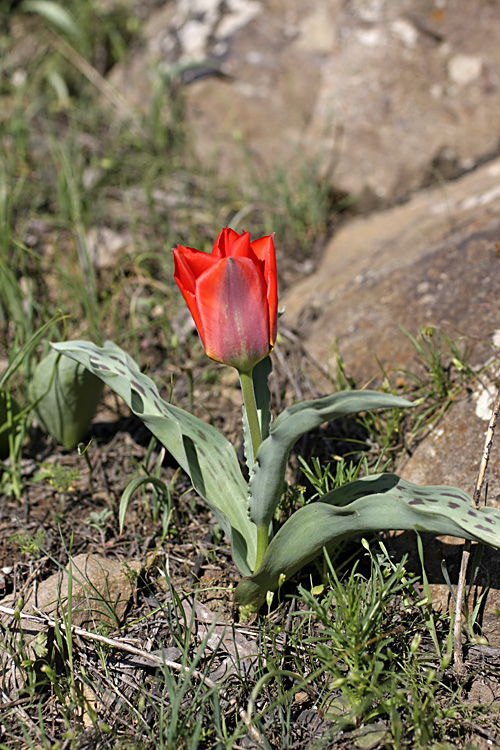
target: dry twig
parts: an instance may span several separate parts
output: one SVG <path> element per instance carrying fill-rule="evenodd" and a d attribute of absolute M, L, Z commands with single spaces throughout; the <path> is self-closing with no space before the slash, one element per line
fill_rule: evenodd
<path fill-rule="evenodd" d="M 155 666 L 159 666 L 163 665 L 180 672 L 189 672 L 189 668 L 183 665 L 148 652 L 133 646 L 124 641 L 108 637 L 88 631 L 72 624 L 70 633 L 84 638 L 105 644 L 115 649 L 127 652 L 140 657 Z M 43 615 L 36 615 L 25 613 L 0 605 L 0 613 L 18 618 L 23 619 L 54 628 L 56 627 L 56 622 L 50 617 Z M 210 689 L 216 688 L 216 684 L 211 679 L 204 675 L 198 670 L 194 670 L 192 674 Z M 64 621 L 58 621 L 57 624 L 61 630 L 66 631 L 67 629 Z"/>
<path fill-rule="evenodd" d="M 154 666 L 164 665 L 178 672 L 190 672 L 189 668 L 177 662 L 164 658 L 160 655 L 147 652 L 123 641 L 88 631 L 73 624 L 70 629 L 71 635 L 76 635 L 89 640 L 105 644 L 115 649 L 127 652 L 148 661 Z M 0 613 L 9 616 L 34 622 L 49 627 L 55 628 L 56 622 L 47 615 L 35 615 L 22 612 L 0 605 Z M 261 735 L 242 707 L 238 707 L 238 713 L 254 742 L 261 743 Z M 210 689 L 217 689 L 217 684 L 199 670 L 193 670 L 192 675 Z M 66 631 L 66 624 L 62 621 L 57 622 L 61 630 Z M 237 707 L 237 701 L 233 697 L 229 701 L 231 706 Z M 9 698 L 2 694 L 2 698 Z"/>

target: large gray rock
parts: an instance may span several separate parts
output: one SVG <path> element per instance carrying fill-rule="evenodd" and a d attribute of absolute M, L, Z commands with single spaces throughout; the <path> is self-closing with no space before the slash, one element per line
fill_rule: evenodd
<path fill-rule="evenodd" d="M 399 371 L 419 372 L 420 361 L 402 325 L 415 337 L 423 326 L 439 326 L 453 339 L 461 339 L 472 348 L 468 359 L 478 370 L 478 378 L 469 382 L 442 419 L 437 421 L 397 471 L 407 480 L 422 485 L 446 484 L 457 486 L 473 495 L 491 410 L 499 384 L 500 306 L 497 298 L 500 287 L 500 159 L 496 160 L 453 182 L 418 193 L 406 204 L 363 218 L 357 218 L 338 232 L 327 248 L 318 270 L 285 294 L 283 323 L 294 327 L 312 355 L 334 373 L 336 340 L 348 372 L 364 385 L 383 370 L 393 375 Z M 462 552 L 461 540 L 423 535 L 424 557 L 434 607 L 451 608 L 454 602 L 442 574 L 443 562 L 453 583 L 457 581 Z M 484 552 L 478 578 L 479 586 L 492 586 L 483 603 L 482 631 L 492 646 L 500 647 L 500 554 L 489 547 Z M 500 428 L 498 424 L 481 501 L 500 508 Z M 406 532 L 387 539 L 387 546 L 398 556 L 409 554 L 408 569 L 419 574 L 422 570 L 414 534 Z"/>
<path fill-rule="evenodd" d="M 415 359 L 415 349 L 401 326 L 414 335 L 424 326 L 432 325 L 442 329 L 454 339 L 463 335 L 474 348 L 473 361 L 479 364 L 491 354 L 492 335 L 500 325 L 498 290 L 500 286 L 500 161 L 498 159 L 457 180 L 422 191 L 405 204 L 348 223 L 332 239 L 316 272 L 294 286 L 282 299 L 285 309 L 283 323 L 305 333 L 310 353 L 334 372 L 336 340 L 349 372 L 362 383 L 379 371 L 379 362 L 387 369 L 411 367 Z"/>
<path fill-rule="evenodd" d="M 406 371 L 423 374 L 421 359 L 403 328 L 415 337 L 424 326 L 437 326 L 453 340 L 461 340 L 470 350 L 468 361 L 480 371 L 490 362 L 489 368 L 460 397 L 449 413 L 417 448 L 404 468 L 403 477 L 418 484 L 457 484 L 472 495 L 500 368 L 495 369 L 500 338 L 500 307 L 498 301 L 500 282 L 500 159 L 449 184 L 422 191 L 406 204 L 363 218 L 357 218 L 338 232 L 327 248 L 317 272 L 294 287 L 282 300 L 285 308 L 282 323 L 295 329 L 313 357 L 335 374 L 337 346 L 348 372 L 361 386 L 385 372 L 393 375 Z M 497 460 L 492 463 L 489 475 L 489 501 L 500 506 L 500 473 Z M 498 435 L 495 451 L 500 451 Z"/>
<path fill-rule="evenodd" d="M 336 163 L 332 181 L 337 189 L 360 196 L 364 206 L 390 202 L 429 182 L 437 174 L 453 177 L 497 152 L 500 140 L 500 10 L 489 0 L 442 0 L 436 3 L 413 0 L 315 0 L 306 4 L 302 0 L 172 0 L 151 13 L 145 27 L 145 47 L 130 54 L 126 63 L 113 71 L 111 78 L 131 104 L 146 109 L 151 105 L 154 88 L 162 74 L 190 83 L 186 90 L 187 116 L 194 135 L 193 146 L 204 163 L 217 163 L 221 172 L 243 178 L 250 156 L 240 146 L 245 143 L 254 165 L 287 166 L 293 170 L 302 157 L 319 159 L 325 171 L 333 159 Z"/>

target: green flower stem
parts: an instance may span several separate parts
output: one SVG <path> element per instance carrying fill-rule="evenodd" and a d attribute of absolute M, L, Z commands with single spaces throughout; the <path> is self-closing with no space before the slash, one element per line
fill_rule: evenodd
<path fill-rule="evenodd" d="M 246 373 L 239 372 L 244 404 L 245 406 L 250 433 L 254 459 L 262 441 L 261 432 L 258 415 L 253 384 L 252 371 Z M 255 572 L 259 567 L 268 545 L 268 526 L 257 526 L 257 550 L 256 555 Z"/>
<path fill-rule="evenodd" d="M 269 530 L 267 525 L 263 526 L 257 526 L 257 546 L 255 567 L 254 574 L 258 569 L 262 561 L 264 555 L 267 549 L 268 545 Z"/>
<path fill-rule="evenodd" d="M 244 404 L 246 411 L 251 438 L 254 458 L 257 454 L 258 449 L 262 441 L 261 433 L 253 385 L 252 370 L 249 372 L 239 372 Z"/>

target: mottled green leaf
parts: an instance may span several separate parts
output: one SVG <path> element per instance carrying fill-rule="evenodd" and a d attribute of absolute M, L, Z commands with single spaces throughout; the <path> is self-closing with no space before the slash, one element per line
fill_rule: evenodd
<path fill-rule="evenodd" d="M 60 357 L 56 352 L 50 351 L 36 366 L 30 388 L 30 395 L 35 404 L 34 410 L 41 427 L 68 450 L 74 449 L 87 432 L 101 398 L 103 386 L 100 380 L 85 367 L 67 358 Z"/>
<path fill-rule="evenodd" d="M 411 406 L 410 402 L 394 395 L 372 391 L 343 391 L 327 397 L 300 403 L 286 409 L 280 414 L 270 428 L 269 436 L 263 441 L 257 453 L 257 462 L 250 480 L 249 492 L 250 496 L 250 517 L 257 526 L 266 526 L 270 523 L 283 492 L 285 473 L 290 452 L 296 441 L 307 432 L 318 427 L 323 423 L 358 412 L 390 408 L 402 408 Z"/>
<path fill-rule="evenodd" d="M 245 575 L 253 570 L 256 554 L 256 530 L 248 516 L 247 486 L 243 478 L 233 446 L 214 428 L 194 416 L 162 399 L 154 382 L 140 371 L 133 359 L 117 346 L 108 341 L 103 349 L 85 340 L 52 345 L 56 351 L 64 354 L 82 364 L 98 377 L 123 399 L 128 406 L 163 444 L 189 476 L 196 491 L 210 506 L 227 535 L 231 538 L 235 563 Z"/>
<path fill-rule="evenodd" d="M 331 550 L 341 541 L 352 536 L 387 530 L 411 530 L 429 532 L 438 535 L 448 535 L 485 543 L 494 547 L 500 547 L 500 510 L 487 507 L 475 508 L 469 495 L 458 488 L 443 486 L 420 487 L 407 482 L 393 474 L 381 474 L 357 480 L 325 495 L 318 501 L 299 509 L 282 527 L 269 545 L 258 571 L 252 576 L 243 580 L 237 588 L 236 597 L 237 603 L 251 611 L 257 610 L 265 599 L 267 592 L 276 590 L 282 574 L 288 579 L 325 549 Z"/>

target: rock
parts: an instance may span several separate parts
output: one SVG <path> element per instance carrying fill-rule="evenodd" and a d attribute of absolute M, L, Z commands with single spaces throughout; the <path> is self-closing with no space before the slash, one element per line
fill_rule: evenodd
<path fill-rule="evenodd" d="M 89 553 L 76 555 L 71 562 L 72 583 L 71 594 L 71 623 L 80 627 L 95 627 L 96 623 L 104 623 L 116 627 L 123 618 L 130 598 L 135 588 L 135 580 L 141 569 L 141 564 L 135 560 L 120 561 Z M 61 616 L 61 606 L 67 613 L 68 593 L 68 569 L 52 575 L 40 582 L 23 604 L 23 611 L 28 614 L 41 612 L 52 618 Z M 0 603 L 8 608 L 16 605 L 10 597 L 6 597 Z"/>
<path fill-rule="evenodd" d="M 71 595 L 71 625 L 95 628 L 96 624 L 103 623 L 116 627 L 122 620 L 135 586 L 135 580 L 141 569 L 141 564 L 136 560 L 119 561 L 88 553 L 75 556 L 71 563 L 72 582 Z M 22 611 L 29 615 L 42 613 L 52 618 L 61 618 L 61 607 L 67 612 L 68 594 L 68 569 L 54 574 L 43 580 L 23 603 Z M 40 628 L 32 622 L 21 618 L 21 623 L 28 630 L 39 632 Z M 3 606 L 13 608 L 16 603 L 12 601 L 12 597 L 6 597 L 0 602 Z"/>
<path fill-rule="evenodd" d="M 497 388 L 492 395 L 487 377 L 482 377 L 469 397 L 462 397 L 419 445 L 401 472 L 405 479 L 420 485 L 447 484 L 461 487 L 473 496 L 484 445 L 486 432 Z M 452 582 L 457 582 L 462 554 L 462 540 L 450 537 L 443 537 L 438 540 L 431 538 L 424 539 L 426 570 L 429 576 L 433 606 L 443 611 L 455 606 L 448 586 L 444 581 L 441 569 L 444 560 Z M 485 595 L 480 617 L 482 635 L 486 637 L 490 646 L 500 647 L 500 556 L 498 550 L 486 547 L 483 551 L 478 575 L 476 581 L 478 588 L 473 591 L 475 598 L 482 589 L 489 588 Z M 487 469 L 485 490 L 481 496 L 480 503 L 500 508 L 500 446 L 498 432 L 493 443 L 491 456 Z M 406 535 L 404 539 L 392 539 L 389 546 L 394 550 L 397 545 L 401 553 L 412 550 L 413 569 L 418 571 L 417 554 L 415 541 Z M 478 599 L 471 597 L 468 606 L 471 613 Z M 492 398 L 483 400 L 483 393 L 489 393 Z M 472 567 L 472 560 L 469 564 L 469 581 Z"/>
<path fill-rule="evenodd" d="M 91 227 L 87 233 L 86 238 L 87 247 L 90 259 L 94 269 L 99 270 L 113 268 L 120 264 L 120 256 L 131 250 L 133 244 L 131 235 L 116 232 L 106 227 Z"/>
<path fill-rule="evenodd" d="M 442 328 L 453 339 L 463 337 L 473 349 L 470 361 L 481 366 L 493 354 L 492 337 L 500 325 L 497 300 L 500 277 L 498 242 L 500 235 L 500 160 L 496 160 L 457 180 L 422 191 L 405 204 L 349 223 L 337 233 L 327 247 L 317 272 L 294 286 L 281 301 L 286 311 L 281 322 L 304 334 L 308 350 L 314 357 L 335 373 L 335 341 L 348 371 L 362 385 L 380 372 L 380 364 L 390 372 L 415 367 L 416 350 L 401 326 L 415 336 L 424 325 Z"/>
<path fill-rule="evenodd" d="M 443 569 L 446 570 L 454 592 L 459 575 L 464 541 L 448 537 L 438 538 L 428 534 L 422 534 L 423 556 L 434 610 L 442 613 L 454 611 L 455 601 L 448 585 L 443 576 Z M 481 625 L 481 633 L 487 640 L 490 646 L 500 647 L 500 556 L 498 550 L 485 546 L 480 560 L 476 580 L 476 586 L 472 587 L 467 598 L 468 611 L 472 614 L 479 596 L 483 595 L 483 599 L 476 623 Z M 408 572 L 421 577 L 422 567 L 418 552 L 416 535 L 412 531 L 392 535 L 385 540 L 385 544 L 396 560 L 406 554 L 409 557 L 405 566 Z M 473 545 L 468 568 L 468 581 L 470 581 L 474 555 L 477 550 L 477 545 Z"/>
<path fill-rule="evenodd" d="M 498 343 L 499 318 L 497 293 L 500 283 L 500 259 L 498 255 L 498 239 L 500 235 L 500 159 L 454 182 L 421 192 L 406 204 L 347 224 L 332 240 L 316 273 L 299 284 L 285 296 L 283 324 L 295 325 L 313 357 L 335 372 L 335 340 L 348 372 L 362 386 L 383 372 L 418 371 L 418 360 L 415 348 L 401 326 L 415 336 L 422 327 L 430 325 L 440 328 L 454 340 L 460 337 L 472 346 L 468 360 L 480 369 L 495 356 L 494 345 Z M 447 484 L 458 486 L 473 495 L 492 403 L 496 392 L 495 371 L 491 368 L 474 385 L 471 393 L 465 391 L 446 415 L 420 444 L 400 472 L 406 480 L 422 485 Z M 456 581 L 460 559 L 459 541 L 445 538 L 437 560 L 429 563 L 436 585 L 441 581 L 440 560 L 453 552 L 451 580 Z M 500 508 L 500 472 L 497 461 L 492 460 L 488 472 L 488 503 Z M 433 589 L 437 601 L 447 600 L 448 589 Z M 404 536 L 401 554 L 414 546 L 409 534 Z M 489 570 L 493 570 L 491 559 L 498 557 L 497 551 L 489 551 Z M 429 550 L 437 550 L 436 541 L 432 540 Z M 500 587 L 500 565 L 496 579 Z M 496 603 L 491 610 L 494 623 Z M 498 441 L 493 449 L 500 451 Z"/>
<path fill-rule="evenodd" d="M 496 362 L 500 323 L 498 299 L 500 284 L 500 160 L 496 160 L 457 180 L 419 193 L 404 205 L 361 219 L 354 219 L 333 238 L 316 273 L 291 289 L 284 299 L 285 312 L 282 323 L 295 326 L 312 355 L 335 372 L 334 348 L 336 339 L 348 373 L 363 385 L 383 370 L 389 373 L 405 370 L 414 372 L 417 366 L 416 349 L 399 326 L 403 325 L 414 337 L 423 326 L 438 326 L 455 341 L 459 336 L 473 347 L 467 360 L 481 371 L 487 362 L 490 366 L 458 397 L 452 407 L 421 442 L 399 472 L 407 480 L 421 485 L 450 484 L 473 494 L 499 372 Z M 462 552 L 461 540 L 423 535 L 424 557 L 434 607 L 443 610 L 453 605 L 440 568 L 444 560 L 452 584 L 457 582 Z M 481 586 L 491 586 L 482 608 L 482 630 L 491 646 L 500 646 L 500 558 L 498 550 L 485 548 L 478 581 Z M 393 534 L 386 544 L 399 557 L 409 553 L 408 570 L 419 574 L 421 570 L 414 533 Z M 487 504 L 500 508 L 500 437 L 497 433 L 487 475 Z"/>
<path fill-rule="evenodd" d="M 205 165 L 216 163 L 221 173 L 244 179 L 250 163 L 270 169 L 286 164 L 292 172 L 302 157 L 319 160 L 326 176 L 332 160 L 337 164 L 332 177 L 334 189 L 358 196 L 363 207 L 390 203 L 429 182 L 437 174 L 454 177 L 497 152 L 500 139 L 500 34 L 496 7 L 488 0 L 451 0 L 439 6 L 414 0 L 316 0 L 308 5 L 296 0 L 177 0 L 165 4 L 151 14 L 144 28 L 145 45 L 112 71 L 111 80 L 131 105 L 148 112 L 162 76 L 190 85 L 185 88 L 186 113 L 196 153 Z"/>
<path fill-rule="evenodd" d="M 72 580 L 72 624 L 82 627 L 95 627 L 96 622 L 106 623 L 116 627 L 122 619 L 136 585 L 136 578 L 141 569 L 141 564 L 135 560 L 120 561 L 93 554 L 81 554 L 74 557 L 71 564 Z M 33 594 L 25 604 L 26 612 L 33 606 L 52 616 L 60 614 L 60 606 L 66 606 L 68 598 L 68 570 L 54 574 L 39 584 L 35 598 Z"/>
<path fill-rule="evenodd" d="M 183 599 L 182 605 L 186 618 L 186 622 L 193 623 L 193 632 L 197 640 L 205 644 L 205 648 L 208 652 L 217 653 L 221 659 L 216 669 L 211 671 L 210 676 L 212 680 L 219 681 L 231 674 L 244 675 L 248 678 L 255 674 L 259 661 L 258 649 L 255 642 L 248 638 L 237 629 L 233 629 L 220 618 L 220 610 L 218 614 L 213 612 L 201 602 L 195 601 L 192 607 L 188 599 Z"/>
<path fill-rule="evenodd" d="M 433 428 L 427 438 L 419 444 L 404 466 L 404 478 L 416 484 L 437 485 L 435 484 L 456 485 L 473 495 L 484 445 L 487 428 L 491 412 L 489 410 L 486 420 L 479 418 L 476 412 L 479 387 L 470 395 L 465 394 L 455 402 L 452 408 Z M 499 436 L 497 435 L 493 446 L 493 455 L 488 472 L 488 503 L 496 507 L 500 507 L 500 462 L 494 458 L 496 454 L 500 454 Z"/>
<path fill-rule="evenodd" d="M 103 625 L 116 629 L 122 620 L 136 585 L 136 578 L 143 566 L 136 560 L 120 561 L 89 553 L 76 555 L 71 562 L 72 583 L 71 588 L 71 625 L 94 630 Z M 13 696 L 25 683 L 25 673 L 9 661 L 9 648 L 16 650 L 16 644 L 22 641 L 24 658 L 33 659 L 35 672 L 39 672 L 54 643 L 54 632 L 44 622 L 43 615 L 61 621 L 63 613 L 67 613 L 69 593 L 69 568 L 54 574 L 39 583 L 22 605 L 21 611 L 26 615 L 35 614 L 40 620 L 34 620 L 21 616 L 18 624 L 11 616 L 0 613 L 0 621 L 4 627 L 5 641 L 8 646 L 0 663 L 8 676 L 7 685 Z M 16 608 L 16 602 L 9 596 L 0 601 L 0 605 L 8 609 Z"/>

